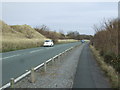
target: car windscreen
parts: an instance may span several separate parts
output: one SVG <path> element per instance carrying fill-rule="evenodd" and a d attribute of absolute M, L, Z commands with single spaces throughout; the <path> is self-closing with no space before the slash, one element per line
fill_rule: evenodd
<path fill-rule="evenodd" d="M 47 40 L 44 42 L 51 42 L 51 40 Z"/>

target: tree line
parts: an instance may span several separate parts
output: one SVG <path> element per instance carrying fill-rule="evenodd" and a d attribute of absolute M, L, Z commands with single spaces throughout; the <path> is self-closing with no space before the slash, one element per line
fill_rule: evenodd
<path fill-rule="evenodd" d="M 77 31 L 70 31 L 66 33 L 68 34 L 64 34 L 61 30 L 61 32 L 58 32 L 50 30 L 47 26 L 43 25 L 40 27 L 33 28 L 40 33 L 48 38 L 49 38 L 56 42 L 59 40 L 57 39 L 73 39 L 78 40 L 87 39 L 89 40 L 94 36 L 90 35 L 82 35 Z"/>

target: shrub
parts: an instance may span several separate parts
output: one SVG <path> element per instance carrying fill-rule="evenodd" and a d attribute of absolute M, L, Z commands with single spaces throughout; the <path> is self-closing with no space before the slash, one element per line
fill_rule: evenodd
<path fill-rule="evenodd" d="M 120 60 L 119 56 L 117 56 L 113 53 L 107 52 L 109 53 L 105 53 L 104 57 L 104 61 L 114 67 L 116 71 L 120 72 Z"/>
<path fill-rule="evenodd" d="M 101 57 L 102 56 L 104 56 L 104 51 L 102 49 L 100 52 Z"/>
<path fill-rule="evenodd" d="M 52 39 L 54 43 L 58 43 L 58 39 Z"/>
<path fill-rule="evenodd" d="M 104 54 L 104 58 L 105 62 L 111 64 L 112 60 L 116 59 L 115 58 L 115 54 L 111 52 L 108 52 Z"/>

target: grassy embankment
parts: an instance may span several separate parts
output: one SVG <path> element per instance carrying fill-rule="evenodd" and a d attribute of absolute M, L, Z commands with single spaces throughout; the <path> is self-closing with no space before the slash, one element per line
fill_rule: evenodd
<path fill-rule="evenodd" d="M 17 50 L 29 48 L 39 47 L 43 45 L 44 40 L 48 39 L 50 38 L 47 38 L 43 35 L 39 33 L 28 25 L 16 25 L 10 26 L 5 23 L 2 21 L 0 21 L 0 34 L 2 35 L 2 39 L 0 39 L 0 42 L 2 42 L 2 47 L 0 47 L 1 52 L 5 52 Z M 68 40 L 58 40 L 58 44 L 67 43 L 74 42 L 77 40 L 70 39 Z"/>
<path fill-rule="evenodd" d="M 106 76 L 110 79 L 111 84 L 113 88 L 120 88 L 119 83 L 120 85 L 120 77 L 119 79 L 120 76 L 113 67 L 105 62 L 103 57 L 101 55 L 100 57 L 100 52 L 97 50 L 92 46 L 90 46 L 91 49 L 97 61 L 104 72 Z"/>
<path fill-rule="evenodd" d="M 2 22 L 0 26 L 2 25 L 2 31 L 1 29 L 2 33 L 2 52 L 17 50 L 22 49 L 36 47 L 41 46 L 44 40 L 47 39 L 47 38 L 42 35 L 41 34 L 37 32 L 32 28 L 28 25 L 18 25 L 10 26 L 8 25 L 3 22 Z"/>

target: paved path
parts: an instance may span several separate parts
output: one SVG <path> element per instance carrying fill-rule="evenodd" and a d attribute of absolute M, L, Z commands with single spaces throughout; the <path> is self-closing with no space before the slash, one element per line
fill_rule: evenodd
<path fill-rule="evenodd" d="M 96 62 L 95 58 L 93 57 L 92 52 L 91 52 L 89 47 L 88 44 L 86 44 L 81 53 L 78 64 L 75 77 L 74 80 L 73 88 L 110 88 L 110 85 L 108 81 L 105 77 L 103 73 Z"/>

